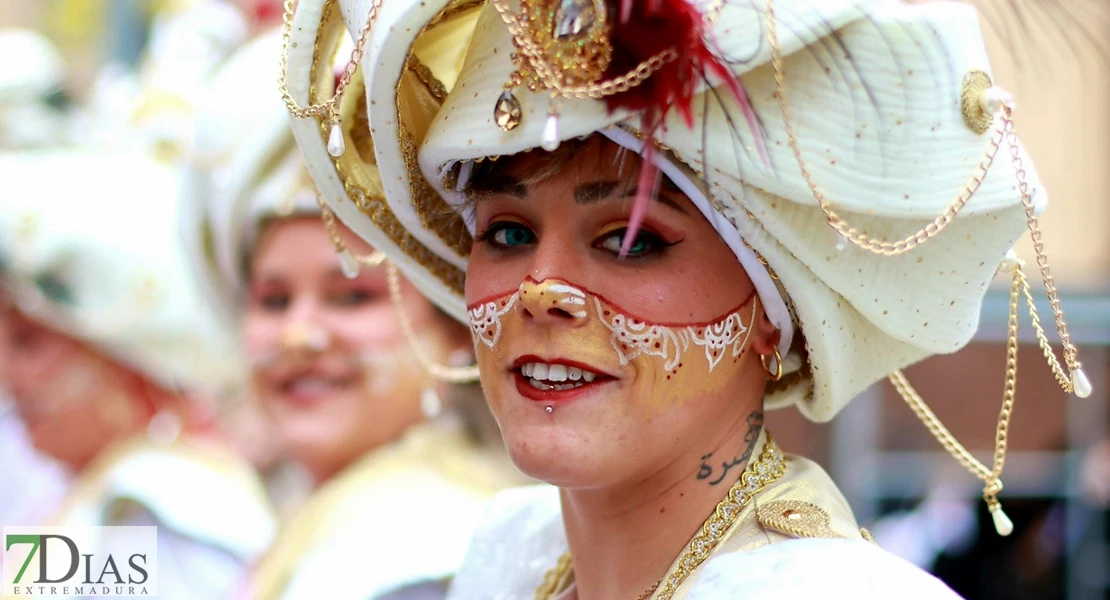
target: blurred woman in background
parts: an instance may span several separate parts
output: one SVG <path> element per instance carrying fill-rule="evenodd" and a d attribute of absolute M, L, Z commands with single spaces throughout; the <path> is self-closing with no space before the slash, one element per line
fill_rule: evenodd
<path fill-rule="evenodd" d="M 6 187 L 0 208 L 0 268 L 9 301 L 0 312 L 0 372 L 35 448 L 61 461 L 76 479 L 49 526 L 157 525 L 161 598 L 224 598 L 273 536 L 274 524 L 263 490 L 251 469 L 223 444 L 214 426 L 215 409 L 212 400 L 234 371 L 233 348 L 206 311 L 198 310 L 200 296 L 178 243 L 177 172 L 140 154 L 121 154 L 103 150 L 27 153 L 0 156 L 0 179 Z"/>
<path fill-rule="evenodd" d="M 315 490 L 285 523 L 276 543 L 257 567 L 246 595 L 252 598 L 442 598 L 446 582 L 457 568 L 486 497 L 518 476 L 505 458 L 480 444 L 482 418 L 469 418 L 467 408 L 485 411 L 481 398 L 457 398 L 461 394 L 476 395 L 476 386 L 445 386 L 432 375 L 452 370 L 431 364 L 469 365 L 474 359 L 468 332 L 441 313 L 386 266 L 376 266 L 373 249 L 327 214 L 322 219 L 314 188 L 302 164 L 289 129 L 287 112 L 273 92 L 271 65 L 281 40 L 269 34 L 245 46 L 210 83 L 211 102 L 201 108 L 197 139 L 197 164 L 191 182 L 196 212 L 191 236 L 211 295 L 231 327 L 238 327 L 250 361 L 252 392 L 286 456 L 309 474 Z"/>
<path fill-rule="evenodd" d="M 19 56 L 19 61 L 6 61 L 0 72 L 0 149 L 7 151 L 44 147 L 61 143 L 67 136 L 72 116 L 62 90 L 65 72 L 65 62 L 59 50 L 44 35 L 28 29 L 12 28 L 0 30 L 0 56 Z M 38 524 L 55 510 L 65 490 L 66 477 L 62 469 L 50 459 L 35 451 L 7 390 L 6 382 L 0 379 L 0 473 L 4 474 L 5 484 L 0 490 L 0 524 L 7 526 L 24 526 Z M 11 301 L 0 283 L 0 307 L 7 307 Z"/>

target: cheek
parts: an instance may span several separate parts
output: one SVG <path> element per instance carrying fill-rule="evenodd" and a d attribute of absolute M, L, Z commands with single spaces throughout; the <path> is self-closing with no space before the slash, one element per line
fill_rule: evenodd
<path fill-rule="evenodd" d="M 319 323 L 324 326 L 348 349 L 363 351 L 375 351 L 392 350 L 402 347 L 405 341 L 399 324 L 391 305 L 375 305 L 361 310 L 331 314 Z M 410 321 L 412 317 L 410 309 Z"/>
<path fill-rule="evenodd" d="M 254 355 L 272 348 L 278 344 L 283 327 L 280 320 L 249 309 L 244 318 L 242 331 L 245 348 L 249 354 Z"/>
<path fill-rule="evenodd" d="M 654 323 L 703 323 L 736 310 L 750 295 L 754 288 L 747 274 L 731 254 L 727 257 L 728 268 L 714 272 L 707 268 L 689 268 L 685 263 L 671 268 L 664 273 L 639 275 L 626 278 L 612 277 L 597 279 L 599 289 L 590 289 L 616 306 L 620 312 L 636 316 Z"/>
<path fill-rule="evenodd" d="M 710 370 L 707 366 L 706 357 L 702 355 L 701 349 L 696 349 L 697 355 L 686 354 L 675 368 L 667 369 L 662 361 L 654 357 L 639 357 L 631 363 L 636 373 L 635 384 L 637 391 L 633 396 L 635 401 L 649 417 L 676 409 L 697 411 L 703 408 L 697 405 L 701 399 L 716 396 L 730 387 L 736 386 L 743 369 L 743 360 L 746 355 L 734 356 L 727 354 Z"/>
<path fill-rule="evenodd" d="M 86 353 L 77 348 L 52 341 L 37 344 L 29 350 L 16 352 L 9 372 L 10 384 L 15 392 L 32 393 L 38 390 L 49 389 L 50 383 L 55 381 L 73 366 L 81 364 L 89 359 Z"/>
<path fill-rule="evenodd" d="M 464 293 L 465 301 L 468 306 L 481 301 L 486 301 L 498 296 L 515 291 L 527 276 L 527 266 L 522 268 L 514 263 L 510 264 L 505 261 L 494 261 L 477 243 L 470 256 L 465 283 Z"/>
<path fill-rule="evenodd" d="M 501 410 L 504 403 L 504 394 L 506 390 L 502 386 L 507 384 L 500 370 L 500 364 L 495 353 L 483 344 L 477 344 L 476 349 L 476 362 L 478 366 L 481 386 L 487 403 L 497 420 L 501 420 Z"/>
<path fill-rule="evenodd" d="M 46 376 L 73 362 L 87 359 L 87 353 L 81 349 L 55 339 L 49 339 L 35 345 L 31 350 L 22 353 L 22 366 L 30 374 L 37 376 Z"/>

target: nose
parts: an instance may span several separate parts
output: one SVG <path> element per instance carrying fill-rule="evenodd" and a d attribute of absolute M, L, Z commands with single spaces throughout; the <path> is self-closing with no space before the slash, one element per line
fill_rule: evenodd
<path fill-rule="evenodd" d="M 319 353 L 324 351 L 331 345 L 332 336 L 330 331 L 318 323 L 316 316 L 317 307 L 311 302 L 306 300 L 297 303 L 287 315 L 284 326 L 280 335 L 279 343 L 284 350 L 306 350 Z"/>
<path fill-rule="evenodd" d="M 281 335 L 280 344 L 285 350 L 307 350 L 318 353 L 325 351 L 331 345 L 331 335 L 328 330 L 311 322 L 295 322 L 286 326 Z"/>
<path fill-rule="evenodd" d="M 518 291 L 521 310 L 526 320 L 555 324 L 559 323 L 572 326 L 578 326 L 585 323 L 588 313 L 586 294 L 578 288 L 561 280 L 549 279 L 539 282 L 529 279 L 521 284 Z"/>

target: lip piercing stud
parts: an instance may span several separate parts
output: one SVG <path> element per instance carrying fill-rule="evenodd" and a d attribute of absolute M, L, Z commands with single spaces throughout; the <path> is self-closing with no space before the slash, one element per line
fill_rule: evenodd
<path fill-rule="evenodd" d="M 547 407 L 546 405 L 545 411 L 549 414 L 553 413 L 554 408 L 550 405 L 548 405 Z"/>

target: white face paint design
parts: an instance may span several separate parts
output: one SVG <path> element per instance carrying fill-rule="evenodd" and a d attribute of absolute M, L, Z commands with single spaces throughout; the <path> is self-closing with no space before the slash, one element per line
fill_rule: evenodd
<path fill-rule="evenodd" d="M 702 348 L 706 361 L 706 372 L 712 372 L 727 354 L 738 359 L 746 346 L 756 317 L 758 305 L 751 296 L 738 307 L 723 317 L 707 323 L 683 324 L 656 324 L 634 316 L 599 296 L 559 280 L 547 280 L 539 283 L 526 281 L 517 291 L 489 300 L 476 303 L 469 308 L 469 320 L 474 337 L 489 350 L 495 349 L 501 339 L 504 328 L 503 319 L 520 318 L 514 308 L 523 304 L 522 298 L 530 294 L 543 296 L 542 307 L 559 309 L 573 319 L 600 323 L 608 333 L 608 343 L 616 353 L 622 367 L 641 356 L 656 357 L 662 361 L 664 370 L 673 371 L 683 364 L 684 355 L 692 348 Z"/>

